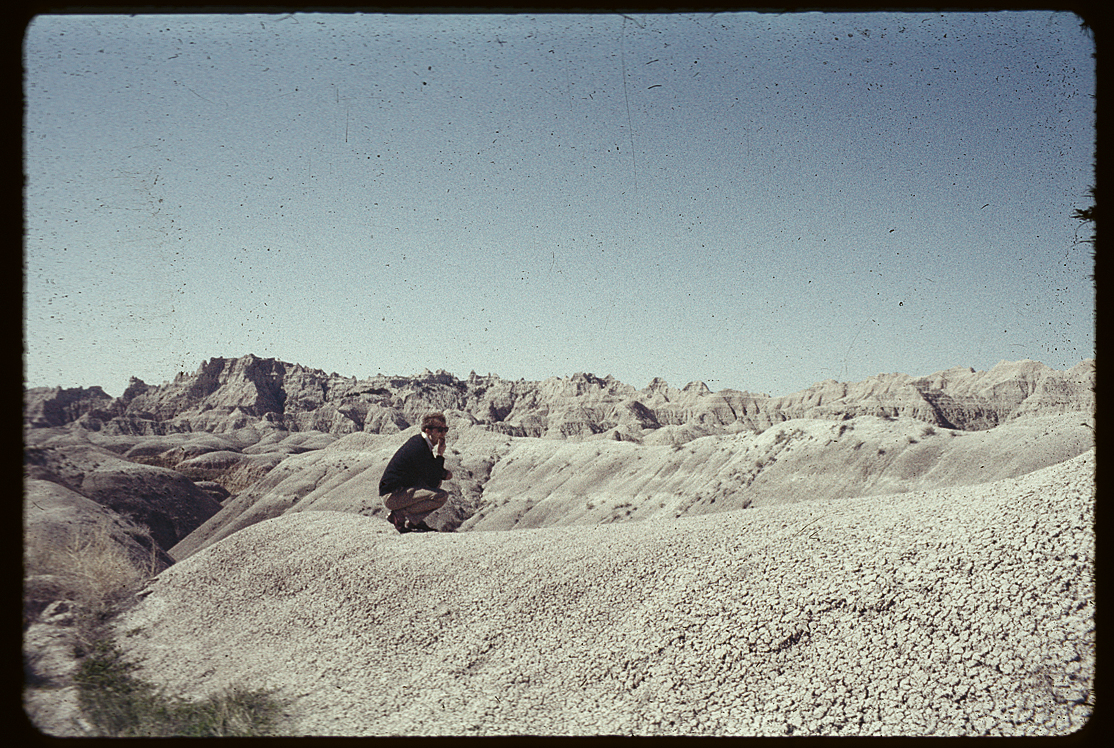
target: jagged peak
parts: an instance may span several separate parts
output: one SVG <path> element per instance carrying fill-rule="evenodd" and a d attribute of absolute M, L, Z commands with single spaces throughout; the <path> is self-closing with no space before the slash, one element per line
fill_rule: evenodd
<path fill-rule="evenodd" d="M 240 358 L 212 357 L 202 362 L 196 372 L 200 372 L 217 365 L 224 366 L 230 361 L 245 360 L 252 360 L 255 358 L 252 354 L 248 354 L 245 356 Z"/>
<path fill-rule="evenodd" d="M 990 369 L 988 373 L 1019 372 L 1034 373 L 1051 371 L 1051 368 L 1041 362 L 1028 359 L 1012 362 L 1004 360 L 998 362 L 995 366 Z"/>
<path fill-rule="evenodd" d="M 429 369 L 425 368 L 422 373 L 413 377 L 413 379 L 422 382 L 436 384 L 453 384 L 458 381 L 453 374 L 442 369 L 438 369 L 435 373 Z"/>
<path fill-rule="evenodd" d="M 129 401 L 142 394 L 148 391 L 151 388 L 141 379 L 132 375 L 129 379 L 129 383 L 121 397 L 125 401 Z"/>
<path fill-rule="evenodd" d="M 1051 369 L 1033 361 L 1000 364 L 992 375 L 961 366 L 916 379 L 904 374 L 882 374 L 848 385 L 829 379 L 778 399 L 727 389 L 714 394 L 704 381 L 691 381 L 679 392 L 658 376 L 640 391 L 612 377 L 585 372 L 540 381 L 506 380 L 470 371 L 466 384 L 444 369 L 408 377 L 341 378 L 323 371 L 248 354 L 237 359 L 217 357 L 205 361 L 194 376 L 180 372 L 172 385 L 152 387 L 135 377 L 113 407 L 122 420 L 115 428 L 134 429 L 177 419 L 176 429 L 224 429 L 241 416 L 276 419 L 291 428 L 364 429 L 368 413 L 387 408 L 479 408 L 477 419 L 500 422 L 513 410 L 518 424 L 533 407 L 551 415 L 577 408 L 597 409 L 599 418 L 617 403 L 641 400 L 662 424 L 679 423 L 698 409 L 706 419 L 709 409 L 721 408 L 717 423 L 723 427 L 735 420 L 740 428 L 755 428 L 782 417 L 781 410 L 835 418 L 840 408 L 880 408 L 879 399 L 893 402 L 885 408 L 922 408 L 926 397 L 933 403 L 950 390 L 969 400 L 971 391 L 994 393 L 1001 383 L 1016 378 L 1029 394 Z M 99 388 L 65 391 L 58 388 L 29 396 L 25 408 L 26 423 L 69 422 L 87 410 L 107 407 L 95 401 L 113 400 Z M 1081 398 L 1093 397 L 1093 360 L 1084 360 L 1064 376 Z M 979 422 L 996 423 L 1011 417 L 1016 403 L 1009 408 Z M 1028 415 L 1041 406 L 1034 402 L 1026 405 Z M 854 404 L 865 397 L 872 400 L 868 407 Z"/>

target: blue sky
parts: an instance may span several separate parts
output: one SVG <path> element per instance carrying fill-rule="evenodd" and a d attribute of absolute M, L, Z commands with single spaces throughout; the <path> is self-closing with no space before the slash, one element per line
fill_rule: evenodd
<path fill-rule="evenodd" d="M 822 380 L 857 381 L 882 372 L 926 374 L 958 365 L 986 369 L 1003 360 L 1033 359 L 1061 369 L 1095 356 L 1093 254 L 1073 210 L 1089 204 L 1095 141 L 1093 39 L 1069 13 L 920 14 L 400 15 L 39 16 L 25 33 L 25 381 L 28 386 L 99 386 L 119 396 L 131 375 L 158 385 L 212 357 L 257 354 L 349 376 L 408 375 L 427 369 L 535 380 L 587 371 L 642 387 L 654 378 L 783 396 Z"/>

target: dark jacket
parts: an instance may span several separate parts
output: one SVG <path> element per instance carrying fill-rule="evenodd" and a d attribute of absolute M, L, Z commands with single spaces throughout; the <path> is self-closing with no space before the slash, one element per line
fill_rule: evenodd
<path fill-rule="evenodd" d="M 437 490 L 444 476 L 444 457 L 434 455 L 422 434 L 418 433 L 402 445 L 390 460 L 384 472 L 379 485 L 380 496 L 385 496 L 401 488 L 422 487 Z"/>

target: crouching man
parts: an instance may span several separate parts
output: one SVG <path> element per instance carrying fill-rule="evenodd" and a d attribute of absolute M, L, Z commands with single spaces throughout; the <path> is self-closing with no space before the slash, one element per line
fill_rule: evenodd
<path fill-rule="evenodd" d="M 444 414 L 438 412 L 423 416 L 421 431 L 403 444 L 390 460 L 380 481 L 379 490 L 389 514 L 388 519 L 400 533 L 434 531 L 423 521 L 427 516 L 444 505 L 448 497 L 448 492 L 439 488 L 441 481 L 452 479 L 452 473 L 444 467 L 447 426 Z"/>

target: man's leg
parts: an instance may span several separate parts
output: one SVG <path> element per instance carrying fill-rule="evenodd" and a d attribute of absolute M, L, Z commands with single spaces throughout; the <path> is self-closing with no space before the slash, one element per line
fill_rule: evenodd
<path fill-rule="evenodd" d="M 411 523 L 416 524 L 424 520 L 424 518 L 444 505 L 448 497 L 448 492 L 444 490 L 435 490 L 417 487 L 398 489 L 388 496 L 385 501 L 386 509 L 401 511 Z"/>

